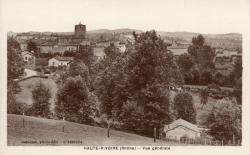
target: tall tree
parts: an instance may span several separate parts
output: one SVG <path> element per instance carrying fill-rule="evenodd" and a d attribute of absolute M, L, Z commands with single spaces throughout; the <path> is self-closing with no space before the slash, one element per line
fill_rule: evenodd
<path fill-rule="evenodd" d="M 20 90 L 18 83 L 14 80 L 19 78 L 23 75 L 24 71 L 24 63 L 21 54 L 20 46 L 18 42 L 14 39 L 12 38 L 8 38 L 7 43 L 7 112 L 9 113 L 20 114 L 22 113 L 22 109 L 20 108 L 21 104 L 20 106 L 17 102 L 16 104 L 15 94 L 17 94 Z"/>
<path fill-rule="evenodd" d="M 33 115 L 36 116 L 45 117 L 49 117 L 50 111 L 50 104 L 51 92 L 49 88 L 48 88 L 40 81 L 35 87 L 32 91 L 32 95 L 33 103 L 32 107 Z"/>
<path fill-rule="evenodd" d="M 76 53 L 74 57 L 74 59 L 78 61 L 82 61 L 85 65 L 87 65 L 91 73 L 91 68 L 93 64 L 94 60 L 95 55 L 94 57 L 94 55 L 92 46 L 88 45 L 81 45 L 79 48 L 79 49 Z"/>
<path fill-rule="evenodd" d="M 215 55 L 215 51 L 211 46 L 205 45 L 205 40 L 203 36 L 201 35 L 196 36 L 198 37 L 193 37 L 192 40 L 192 45 L 190 45 L 188 49 L 188 53 L 192 56 L 197 64 L 199 64 L 199 66 L 200 70 L 207 69 L 213 69 L 214 67 L 213 63 L 213 59 Z"/>
<path fill-rule="evenodd" d="M 192 123 L 196 123 L 196 111 L 193 102 L 192 95 L 189 94 L 185 92 L 184 93 L 180 93 L 175 96 L 174 99 L 174 109 L 176 110 L 177 114 L 177 118 L 181 118 Z"/>
<path fill-rule="evenodd" d="M 207 89 L 202 89 L 200 92 L 200 103 L 202 104 L 202 108 L 206 105 L 208 101 L 209 93 L 208 89 L 206 88 Z"/>
<path fill-rule="evenodd" d="M 34 52 L 36 57 L 39 57 L 40 55 L 40 51 L 38 51 L 38 49 L 37 45 L 34 41 L 30 40 L 29 40 L 27 45 L 27 49 L 29 52 L 33 51 Z"/>
<path fill-rule="evenodd" d="M 162 39 L 158 37 L 155 31 L 149 31 L 136 36 L 134 46 L 131 50 L 125 53 L 119 57 L 104 71 L 108 73 L 107 75 L 105 84 L 108 89 L 104 89 L 105 93 L 109 93 L 100 101 L 106 101 L 103 103 L 111 103 L 104 106 L 110 108 L 111 114 L 114 118 L 119 119 L 123 124 L 125 129 L 127 129 L 144 134 L 152 136 L 152 130 L 155 126 L 158 129 L 162 128 L 164 124 L 171 121 L 171 116 L 169 106 L 168 85 L 171 83 L 182 83 L 182 78 L 179 73 L 178 68 L 174 63 L 173 56 L 168 50 Z M 130 106 L 134 107 L 139 111 L 130 111 Z M 133 128 L 135 124 L 137 128 Z M 138 119 L 140 123 L 138 124 Z"/>
<path fill-rule="evenodd" d="M 8 69 L 7 70 L 8 80 L 14 79 L 18 78 L 23 75 L 24 71 L 24 63 L 21 54 L 20 46 L 18 42 L 12 38 L 9 38 L 7 42 L 7 65 Z"/>
<path fill-rule="evenodd" d="M 203 46 L 205 41 L 204 37 L 200 34 L 196 37 L 193 37 L 192 40 L 192 44 L 196 46 Z"/>

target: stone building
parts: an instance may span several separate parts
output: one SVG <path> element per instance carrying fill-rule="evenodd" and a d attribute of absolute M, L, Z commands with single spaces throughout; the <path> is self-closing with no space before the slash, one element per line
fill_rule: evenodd
<path fill-rule="evenodd" d="M 66 51 L 74 51 L 78 50 L 80 45 L 88 45 L 90 44 L 88 40 L 86 38 L 86 25 L 81 24 L 81 22 L 77 25 L 75 25 L 75 31 L 73 35 L 59 35 L 55 38 L 52 40 L 48 40 L 44 42 L 37 45 L 38 46 L 38 50 L 42 53 L 63 53 Z"/>

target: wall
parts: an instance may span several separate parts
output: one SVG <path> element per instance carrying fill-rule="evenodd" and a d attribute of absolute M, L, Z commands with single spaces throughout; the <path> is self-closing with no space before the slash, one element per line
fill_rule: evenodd
<path fill-rule="evenodd" d="M 180 126 L 172 130 L 167 131 L 166 134 L 166 138 L 170 137 L 174 138 L 176 137 L 179 141 L 180 139 L 180 138 L 186 135 L 189 139 L 190 138 L 194 139 L 200 137 L 200 133 L 198 133 L 194 131 L 184 127 Z"/>
<path fill-rule="evenodd" d="M 57 59 L 53 58 L 49 60 L 49 66 L 56 66 L 54 67 L 63 66 L 67 66 L 70 61 L 58 61 Z M 53 63 L 54 63 L 54 64 L 53 65 Z"/>

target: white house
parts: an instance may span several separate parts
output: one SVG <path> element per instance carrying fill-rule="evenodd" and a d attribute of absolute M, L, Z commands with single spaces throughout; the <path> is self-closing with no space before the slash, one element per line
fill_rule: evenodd
<path fill-rule="evenodd" d="M 23 51 L 21 54 L 24 61 L 26 65 L 31 65 L 35 64 L 35 56 L 32 50 L 31 52 L 28 51 Z"/>
<path fill-rule="evenodd" d="M 163 132 L 165 132 L 162 134 L 166 136 L 166 138 L 181 140 L 180 139 L 183 137 L 194 139 L 202 137 L 201 136 L 201 132 L 197 126 L 198 125 L 193 124 L 182 119 L 180 119 L 173 121 L 171 124 L 167 125 L 164 126 Z"/>
<path fill-rule="evenodd" d="M 48 65 L 51 66 L 57 67 L 60 66 L 68 66 L 73 60 L 73 58 L 71 57 L 56 57 L 49 59 Z"/>

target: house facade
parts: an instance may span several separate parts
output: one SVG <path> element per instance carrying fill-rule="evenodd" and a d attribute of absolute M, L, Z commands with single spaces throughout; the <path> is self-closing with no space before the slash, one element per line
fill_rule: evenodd
<path fill-rule="evenodd" d="M 68 66 L 73 60 L 73 58 L 71 57 L 56 57 L 49 59 L 48 63 L 49 67 L 53 67 L 51 66 L 55 67 L 64 66 Z"/>
<path fill-rule="evenodd" d="M 163 131 L 163 135 L 167 138 L 175 139 L 180 141 L 182 137 L 183 138 L 184 137 L 192 139 L 196 139 L 201 137 L 201 132 L 197 126 L 198 125 L 193 124 L 182 119 L 180 119 L 173 121 L 171 124 L 167 125 L 165 125 Z"/>
<path fill-rule="evenodd" d="M 23 51 L 21 54 L 24 62 L 26 66 L 31 66 L 35 64 L 35 56 L 33 51 L 29 52 L 30 51 Z"/>

